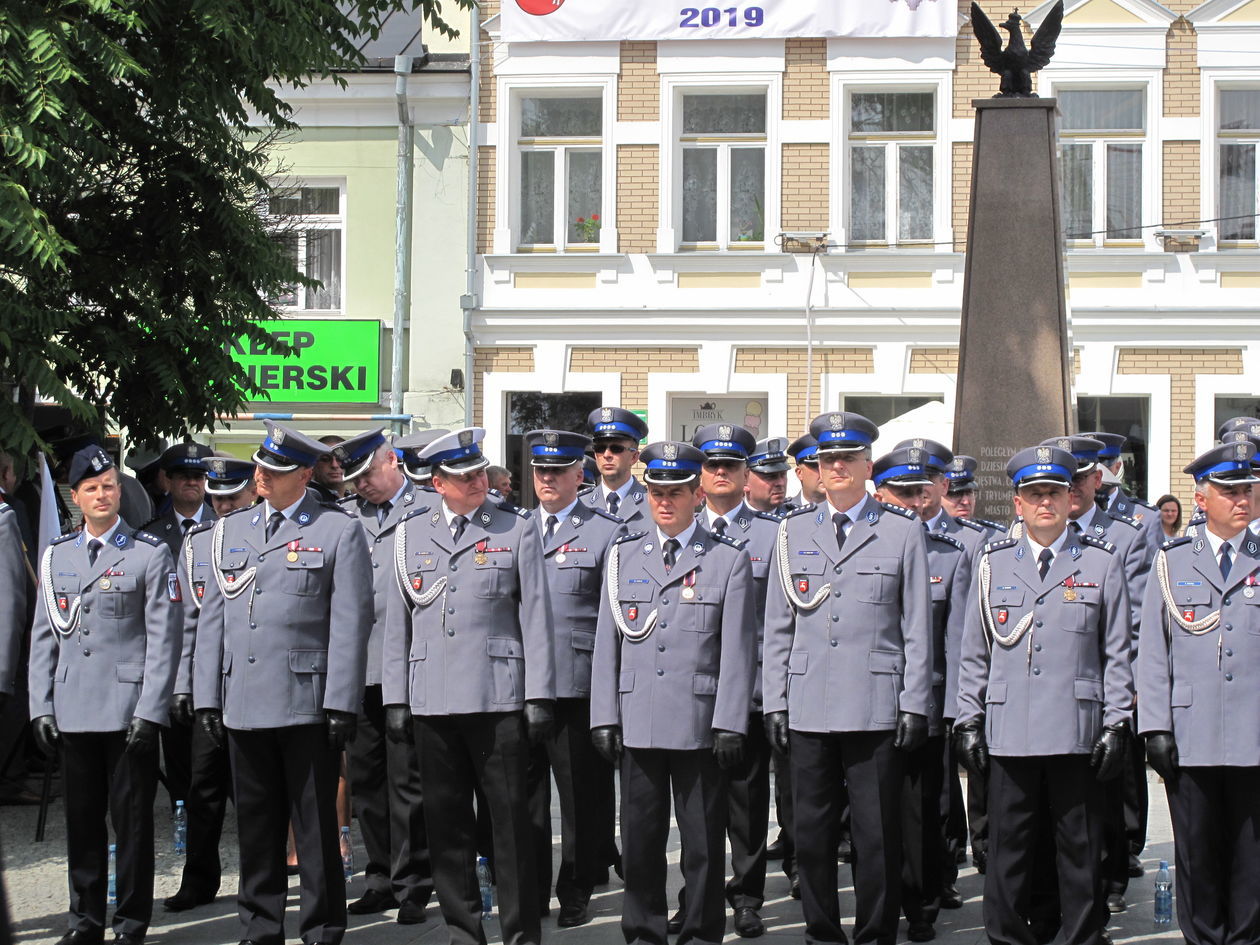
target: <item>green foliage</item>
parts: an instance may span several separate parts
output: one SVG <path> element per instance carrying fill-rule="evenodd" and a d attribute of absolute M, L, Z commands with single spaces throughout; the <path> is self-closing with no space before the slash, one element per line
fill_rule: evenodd
<path fill-rule="evenodd" d="M 358 50 L 402 0 L 24 0 L 0 4 L 0 390 L 10 383 L 58 400 L 85 424 L 99 424 L 103 412 L 141 438 L 213 427 L 216 414 L 238 411 L 256 390 L 224 350 L 227 341 L 245 335 L 274 348 L 269 335 L 253 323 L 276 316 L 265 298 L 302 280 L 255 212 L 268 187 L 269 145 L 296 126 L 279 90 L 354 69 L 362 62 Z M 7 396 L 0 400 L 0 446 L 23 453 L 38 441 L 28 416 Z M 450 36 L 455 31 L 441 18 L 441 0 L 415 0 L 430 27 Z M 451 0 L 467 10 L 472 0 Z"/>

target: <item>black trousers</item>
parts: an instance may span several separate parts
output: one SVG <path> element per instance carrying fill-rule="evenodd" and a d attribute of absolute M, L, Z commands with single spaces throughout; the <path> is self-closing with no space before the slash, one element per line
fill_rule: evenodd
<path fill-rule="evenodd" d="M 590 738 L 590 702 L 586 699 L 567 698 L 556 700 L 556 732 L 546 743 L 531 748 L 527 777 L 528 794 L 538 892 L 541 904 L 549 900 L 552 874 L 551 780 L 554 776 L 559 797 L 561 814 L 561 863 L 555 886 L 556 897 L 562 905 L 585 906 L 589 901 L 598 873 L 605 868 L 603 849 L 605 841 L 601 795 L 591 787 L 607 774 L 611 767 L 595 750 Z"/>
<path fill-rule="evenodd" d="M 177 800 L 184 800 L 187 808 L 192 774 L 192 743 L 194 726 L 171 721 L 161 730 L 162 764 L 166 788 L 170 798 L 170 805 L 173 812 Z"/>
<path fill-rule="evenodd" d="M 1149 803 L 1146 759 L 1144 741 L 1140 736 L 1131 733 L 1131 740 L 1128 747 L 1127 764 L 1124 776 L 1124 814 L 1129 856 L 1135 859 L 1139 857 L 1145 847 L 1149 815 Z"/>
<path fill-rule="evenodd" d="M 367 856 L 364 877 L 367 889 L 391 895 L 398 903 L 411 902 L 423 908 L 432 896 L 433 884 L 422 802 L 419 764 L 414 744 L 393 742 L 387 738 L 381 685 L 368 685 L 365 689 L 355 740 L 347 746 L 348 773 L 354 809 Z"/>
<path fill-rule="evenodd" d="M 187 821 L 187 854 L 180 888 L 201 896 L 214 896 L 219 889 L 221 877 L 220 843 L 227 802 L 231 792 L 231 772 L 227 747 L 217 748 L 199 724 L 193 728 L 191 746 L 191 773 L 187 799 L 185 804 Z"/>
<path fill-rule="evenodd" d="M 155 751 L 137 755 L 124 752 L 125 732 L 91 733 L 62 733 L 62 766 L 70 892 L 69 929 L 93 935 L 103 934 L 106 916 L 109 834 L 106 823 L 107 813 L 114 829 L 116 849 L 115 869 L 117 901 L 112 924 L 114 932 L 144 937 L 152 916 L 154 877 L 154 836 L 153 807 L 156 790 L 158 759 Z"/>
<path fill-rule="evenodd" d="M 434 887 L 452 945 L 484 945 L 486 939 L 481 922 L 481 899 L 476 875 L 477 827 L 473 803 L 475 785 L 483 789 L 492 825 L 499 913 L 504 945 L 536 945 L 541 937 L 538 895 L 526 791 L 528 751 L 522 712 L 415 717 L 416 750 L 419 759 L 427 833 L 431 854 Z"/>
<path fill-rule="evenodd" d="M 990 826 L 988 867 L 985 879 L 983 913 L 986 931 L 993 945 L 1035 945 L 1036 939 L 1027 919 L 1032 901 L 1038 844 L 1053 839 L 1061 915 L 1062 945 L 1098 945 L 1107 917 L 1100 870 L 1103 837 L 1104 787 L 1096 780 L 1087 755 L 1060 755 L 1034 757 L 991 757 L 988 818 Z"/>
<path fill-rule="evenodd" d="M 228 743 L 237 808 L 241 869 L 237 906 L 245 938 L 263 945 L 281 945 L 284 940 L 284 913 L 287 890 L 286 855 L 288 827 L 291 820 L 300 872 L 299 935 L 305 943 L 340 943 L 346 928 L 346 892 L 340 854 L 336 801 L 340 768 L 340 753 L 328 747 L 325 725 L 315 724 L 260 730 L 228 730 Z"/>
<path fill-rule="evenodd" d="M 968 772 L 966 798 L 966 811 L 973 861 L 977 853 L 987 856 L 989 841 L 989 825 L 988 821 L 989 791 L 988 778 L 974 775 Z"/>
<path fill-rule="evenodd" d="M 727 785 L 711 749 L 681 750 L 626 748 L 621 759 L 621 802 L 622 852 L 625 888 L 621 927 L 626 942 L 647 945 L 665 945 L 667 938 L 667 853 L 671 796 L 682 845 L 682 873 L 689 892 L 683 910 L 683 925 L 674 945 L 686 945 L 691 942 L 713 945 L 722 941 L 725 929 L 723 894 Z"/>
<path fill-rule="evenodd" d="M 1179 928 L 1188 945 L 1239 945 L 1260 941 L 1260 767 L 1182 767 L 1176 782 L 1166 786 L 1175 839 L 1176 895 Z"/>
<path fill-rule="evenodd" d="M 1126 829 L 1125 776 L 1123 775 L 1103 784 L 1105 809 L 1104 824 L 1103 857 L 1101 866 L 1105 893 L 1124 895 L 1128 886 L 1129 837 Z M 1126 770 L 1128 765 L 1126 757 Z"/>
<path fill-rule="evenodd" d="M 945 776 L 941 798 L 941 809 L 942 829 L 945 845 L 943 869 L 943 882 L 948 885 L 955 885 L 958 875 L 958 853 L 966 851 L 968 838 L 966 804 L 952 738 L 946 735 L 944 739 L 944 768 Z"/>
<path fill-rule="evenodd" d="M 945 776 L 944 763 L 944 735 L 932 736 L 917 750 L 907 755 L 904 785 L 901 798 L 902 851 L 903 857 L 901 880 L 903 910 L 908 922 L 934 923 L 940 911 L 945 845 L 941 817 L 941 797 Z"/>
<path fill-rule="evenodd" d="M 776 807 L 776 819 L 779 826 L 778 839 L 783 848 L 782 869 L 785 875 L 791 878 L 796 872 L 796 859 L 794 833 L 794 809 L 792 797 L 791 766 L 790 757 L 773 750 L 772 759 L 774 778 L 774 796 Z"/>
<path fill-rule="evenodd" d="M 809 733 L 792 730 L 790 736 L 793 794 L 797 821 L 796 844 L 807 943 L 845 943 L 840 921 L 836 854 L 844 792 L 839 788 L 847 782 L 854 856 L 853 873 L 856 902 L 854 941 L 859 945 L 869 942 L 891 945 L 896 941 L 901 889 L 901 796 L 907 755 L 893 747 L 894 732 Z"/>

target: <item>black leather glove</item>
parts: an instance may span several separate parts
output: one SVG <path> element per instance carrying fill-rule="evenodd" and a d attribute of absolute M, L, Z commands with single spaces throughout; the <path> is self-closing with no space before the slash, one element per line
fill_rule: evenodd
<path fill-rule="evenodd" d="M 156 750 L 159 738 L 160 726 L 153 722 L 139 717 L 133 717 L 126 731 L 125 752 L 131 754 L 146 754 Z"/>
<path fill-rule="evenodd" d="M 385 706 L 385 716 L 386 734 L 389 740 L 398 744 L 414 742 L 414 734 L 413 719 L 409 706 L 397 704 Z"/>
<path fill-rule="evenodd" d="M 713 751 L 719 766 L 725 771 L 730 771 L 743 763 L 745 735 L 723 730 L 713 729 Z"/>
<path fill-rule="evenodd" d="M 1170 732 L 1155 732 L 1147 735 L 1145 741 L 1147 758 L 1152 768 L 1169 784 L 1175 784 L 1179 774 L 1179 754 L 1174 735 Z"/>
<path fill-rule="evenodd" d="M 595 727 L 591 733 L 592 742 L 599 754 L 615 767 L 619 765 L 623 749 L 622 734 L 621 727 L 616 725 Z"/>
<path fill-rule="evenodd" d="M 177 693 L 172 696 L 170 715 L 172 722 L 179 725 L 191 725 L 194 719 L 193 699 L 190 693 Z"/>
<path fill-rule="evenodd" d="M 347 743 L 354 741 L 357 730 L 357 716 L 353 713 L 349 713 L 337 710 L 325 710 L 327 738 L 329 748 L 338 751 L 343 750 Z"/>
<path fill-rule="evenodd" d="M 767 738 L 773 749 L 784 755 L 788 755 L 790 747 L 788 713 L 784 711 L 777 711 L 765 714 L 763 720 Z"/>
<path fill-rule="evenodd" d="M 915 713 L 902 711 L 898 713 L 894 743 L 894 747 L 907 752 L 915 751 L 925 743 L 928 737 L 928 721 L 926 717 Z"/>
<path fill-rule="evenodd" d="M 220 709 L 200 709 L 195 712 L 196 718 L 203 730 L 209 737 L 216 748 L 222 749 L 225 744 L 225 734 L 222 713 Z"/>
<path fill-rule="evenodd" d="M 1091 754 L 1090 762 L 1096 773 L 1096 777 L 1101 781 L 1110 781 L 1122 773 L 1125 760 L 1129 728 L 1126 722 L 1105 727 L 1095 742 Z"/>
<path fill-rule="evenodd" d="M 983 720 L 973 719 L 954 726 L 954 743 L 956 756 L 969 774 L 983 779 L 987 776 L 989 765 L 989 755 L 983 729 Z"/>
<path fill-rule="evenodd" d="M 0 692 L 0 713 L 2 713 L 7 706 L 9 699 L 9 694 L 5 692 Z"/>
<path fill-rule="evenodd" d="M 555 726 L 554 703 L 550 700 L 531 700 L 526 702 L 524 712 L 527 734 L 530 744 L 535 745 L 540 744 L 553 734 Z"/>
<path fill-rule="evenodd" d="M 33 718 L 31 722 L 33 736 L 43 753 L 51 758 L 57 754 L 60 748 L 61 736 L 59 729 L 52 714 Z"/>

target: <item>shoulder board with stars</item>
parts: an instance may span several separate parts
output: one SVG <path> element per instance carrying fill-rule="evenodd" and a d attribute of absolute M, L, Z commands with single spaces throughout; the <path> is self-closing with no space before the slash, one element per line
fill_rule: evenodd
<path fill-rule="evenodd" d="M 153 534 L 138 528 L 132 533 L 132 537 L 137 541 L 141 541 L 154 546 L 158 546 L 163 544 L 163 540 Z"/>
<path fill-rule="evenodd" d="M 431 510 L 431 506 L 422 506 L 408 511 L 399 521 L 400 524 L 418 516 L 427 513 Z"/>
<path fill-rule="evenodd" d="M 780 520 L 790 519 L 797 516 L 814 512 L 817 506 L 812 503 L 807 503 L 789 511 Z"/>
<path fill-rule="evenodd" d="M 929 531 L 928 534 L 930 539 L 950 545 L 960 550 L 965 550 L 966 546 L 959 540 L 951 536 L 938 531 Z"/>
<path fill-rule="evenodd" d="M 351 503 L 357 504 L 365 500 L 357 494 L 352 493 L 334 500 L 338 505 L 348 505 Z"/>
<path fill-rule="evenodd" d="M 1201 524 L 1206 521 L 1206 515 L 1201 511 L 1196 511 L 1194 515 L 1190 519 L 1187 524 L 1188 526 L 1193 526 Z"/>
<path fill-rule="evenodd" d="M 625 521 L 618 516 L 610 513 L 596 506 L 587 506 L 587 508 L 597 516 L 622 525 Z"/>
<path fill-rule="evenodd" d="M 1143 529 L 1143 525 L 1136 519 L 1123 513 L 1119 512 L 1114 509 L 1110 509 L 1106 512 L 1110 518 L 1116 521 L 1129 525 L 1135 529 L 1139 530 Z"/>
<path fill-rule="evenodd" d="M 616 538 L 612 544 L 618 544 L 633 541 L 641 540 L 647 536 L 647 532 L 631 532 Z"/>
<path fill-rule="evenodd" d="M 882 502 L 878 504 L 885 510 L 899 515 L 905 518 L 913 520 L 917 518 L 917 514 L 908 509 L 888 503 Z"/>
<path fill-rule="evenodd" d="M 1188 544 L 1193 540 L 1193 536 L 1189 535 L 1184 535 L 1168 539 L 1161 544 L 1161 550 L 1166 551 L 1184 544 Z"/>
<path fill-rule="evenodd" d="M 320 500 L 318 504 L 323 508 L 337 511 L 348 516 L 355 514 L 349 508 L 343 507 L 341 498 L 336 500 Z"/>
<path fill-rule="evenodd" d="M 261 507 L 261 503 L 256 503 L 256 504 L 246 506 L 231 510 L 219 518 L 224 518 L 244 512 L 258 511 Z"/>
<path fill-rule="evenodd" d="M 595 485 L 587 485 L 580 488 L 577 494 L 579 498 L 585 497 L 585 496 L 593 491 L 597 488 Z"/>
<path fill-rule="evenodd" d="M 965 518 L 957 518 L 956 521 L 963 526 L 981 532 L 988 531 L 987 527 L 976 520 Z"/>
<path fill-rule="evenodd" d="M 743 549 L 747 544 L 747 539 L 738 539 L 726 534 L 720 535 L 710 532 L 709 533 L 717 543 L 728 545 L 737 549 Z"/>
<path fill-rule="evenodd" d="M 1005 524 L 989 520 L 979 519 L 975 519 L 973 520 L 983 527 L 989 529 L 993 529 L 1003 533 L 1007 532 L 1008 528 Z"/>
<path fill-rule="evenodd" d="M 1115 545 L 1103 539 L 1090 535 L 1081 535 L 1080 540 L 1082 544 L 1099 548 L 1109 553 L 1113 553 L 1117 550 Z"/>
<path fill-rule="evenodd" d="M 189 528 L 185 536 L 196 534 L 210 529 L 214 527 L 215 520 L 209 520 L 200 522 Z"/>
<path fill-rule="evenodd" d="M 55 537 L 50 541 L 50 545 L 54 545 L 78 538 L 81 533 L 77 531 L 73 531 L 69 533 Z"/>
<path fill-rule="evenodd" d="M 1017 538 L 1009 538 L 1000 539 L 986 544 L 983 550 L 985 554 L 989 553 L 1018 545 L 1019 541 Z"/>
<path fill-rule="evenodd" d="M 758 518 L 770 521 L 778 524 L 786 515 L 780 515 L 775 513 L 758 510 L 753 510 L 755 518 Z"/>
<path fill-rule="evenodd" d="M 4 503 L 0 503 L 0 518 L 4 517 L 8 513 L 13 511 L 13 506 L 6 502 Z"/>

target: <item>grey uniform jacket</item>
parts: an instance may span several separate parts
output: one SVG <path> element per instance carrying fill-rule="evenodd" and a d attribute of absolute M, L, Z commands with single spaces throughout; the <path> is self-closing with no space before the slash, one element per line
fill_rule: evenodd
<path fill-rule="evenodd" d="M 1121 723 L 1131 715 L 1134 695 L 1130 659 L 1129 604 L 1123 564 L 1111 543 L 1069 531 L 1044 580 L 1039 577 L 1038 565 L 1025 538 L 1009 538 L 989 544 L 976 561 L 964 633 L 956 725 L 983 717 L 990 753 L 999 756 L 1036 756 L 1089 753 L 1103 726 Z M 1020 626 L 1027 629 L 1007 646 L 990 638 L 990 630 L 1003 637 L 1018 635 Z M 981 593 L 987 571 L 988 593 Z"/>
<path fill-rule="evenodd" d="M 565 518 L 559 521 L 550 541 L 542 543 L 552 615 L 552 640 L 555 664 L 555 694 L 557 698 L 589 698 L 600 596 L 607 553 L 612 542 L 626 533 L 626 528 L 619 518 L 579 502 Z M 547 513 L 540 507 L 534 514 L 539 540 L 543 540 Z"/>
<path fill-rule="evenodd" d="M 166 544 L 174 558 L 179 554 L 185 533 L 182 527 L 183 517 L 176 512 L 173 506 L 169 504 L 162 512 L 142 526 L 143 530 L 158 537 Z M 199 525 L 215 520 L 217 516 L 208 502 L 203 502 L 202 516 Z"/>
<path fill-rule="evenodd" d="M 552 617 L 541 543 L 529 513 L 506 511 L 489 500 L 468 516 L 468 523 L 458 542 L 453 540 L 439 500 L 431 507 L 425 505 L 410 514 L 395 530 L 395 585 L 388 604 L 384 648 L 383 697 L 386 704 L 409 704 L 413 715 L 433 716 L 522 710 L 525 701 L 555 698 L 555 660 L 551 642 Z"/>
<path fill-rule="evenodd" d="M 1174 733 L 1182 766 L 1260 766 L 1260 596 L 1260 539 L 1247 532 L 1226 580 L 1222 578 L 1217 560 L 1205 538 L 1169 540 L 1158 554 L 1146 591 L 1137 662 L 1138 718 L 1141 733 L 1168 731 Z M 1219 622 L 1211 619 L 1219 611 Z"/>
<path fill-rule="evenodd" d="M 1149 504 L 1129 495 L 1121 490 L 1115 498 L 1109 502 L 1107 511 L 1116 513 L 1132 519 L 1142 526 L 1147 534 L 1147 545 L 1152 558 L 1155 550 L 1159 548 L 1165 540 L 1158 510 Z"/>
<path fill-rule="evenodd" d="M 193 661 L 196 643 L 198 621 L 207 586 L 214 579 L 211 569 L 211 552 L 214 521 L 210 519 L 190 528 L 185 535 L 175 564 L 180 583 L 181 603 L 177 605 L 182 623 L 182 643 L 180 660 L 174 690 L 178 694 L 191 694 L 193 690 Z"/>
<path fill-rule="evenodd" d="M 966 612 L 971 582 L 973 554 L 961 540 L 940 531 L 928 533 L 927 552 L 929 578 L 932 601 L 933 641 L 933 668 L 932 675 L 934 712 L 929 716 L 929 734 L 936 735 L 943 731 L 942 719 L 954 719 L 957 713 L 958 670 Z"/>
<path fill-rule="evenodd" d="M 899 710 L 930 717 L 934 712 L 932 686 L 932 611 L 924 527 L 917 516 L 867 497 L 840 552 L 827 504 L 804 506 L 781 522 L 766 610 L 763 686 L 765 713 L 788 710 L 790 728 L 811 733 L 894 730 Z"/>
<path fill-rule="evenodd" d="M 631 529 L 642 529 L 651 524 L 646 508 L 646 488 L 636 479 L 632 477 L 630 490 L 625 500 L 620 503 L 616 515 Z M 593 489 L 580 495 L 580 500 L 589 506 L 606 510 L 607 508 L 603 491 L 601 485 L 596 485 Z"/>
<path fill-rule="evenodd" d="M 0 503 L 0 693 L 12 695 L 15 690 L 21 647 L 27 624 L 27 601 L 31 586 L 17 514 L 8 503 Z"/>
<path fill-rule="evenodd" d="M 931 531 L 944 534 L 963 544 L 968 554 L 974 557 L 982 550 L 984 545 L 996 537 L 994 530 L 979 522 L 967 519 L 958 519 L 944 512 L 937 528 Z"/>
<path fill-rule="evenodd" d="M 212 579 L 207 582 L 198 624 L 193 669 L 195 707 L 222 709 L 225 726 L 237 729 L 266 729 L 321 723 L 325 709 L 357 714 L 361 704 L 372 610 L 370 561 L 361 529 L 350 514 L 307 493 L 293 514 L 267 540 L 265 506 L 261 504 L 232 512 L 215 525 L 210 558 Z"/>
<path fill-rule="evenodd" d="M 600 606 L 592 686 L 591 727 L 621 725 L 624 745 L 631 748 L 685 750 L 712 748 L 714 729 L 746 734 L 755 670 L 753 591 L 749 555 L 733 540 L 716 536 L 697 524 L 688 545 L 679 550 L 675 564 L 667 575 L 656 530 L 636 533 L 616 544 L 610 554 Z M 638 641 L 624 636 L 623 627 L 633 635 L 652 629 Z"/>
<path fill-rule="evenodd" d="M 755 712 L 762 712 L 762 683 L 764 636 L 764 617 L 771 564 L 781 516 L 751 509 L 745 503 L 732 513 L 732 522 L 725 535 L 741 543 L 749 554 L 754 588 L 754 609 L 756 660 L 756 668 L 751 708 Z M 709 513 L 703 510 L 696 516 L 701 525 L 708 528 Z"/>
<path fill-rule="evenodd" d="M 381 685 L 383 678 L 384 633 L 389 599 L 398 593 L 398 582 L 394 560 L 394 533 L 399 523 L 413 510 L 430 503 L 424 493 L 417 492 L 414 484 L 409 483 L 380 523 L 377 522 L 375 505 L 351 496 L 341 502 L 342 506 L 358 520 L 363 529 L 371 560 L 373 592 L 373 612 L 371 630 L 368 638 L 366 680 L 367 685 Z"/>
<path fill-rule="evenodd" d="M 41 561 L 41 592 L 36 603 L 29 668 L 31 718 L 52 714 L 61 730 L 71 732 L 108 732 L 124 730 L 135 716 L 163 726 L 169 722 L 169 704 L 179 656 L 180 634 L 178 609 L 172 603 L 179 593 L 170 552 L 159 539 L 120 521 L 110 543 L 101 549 L 94 566 L 88 563 L 87 536 L 83 531 L 54 540 Z"/>

